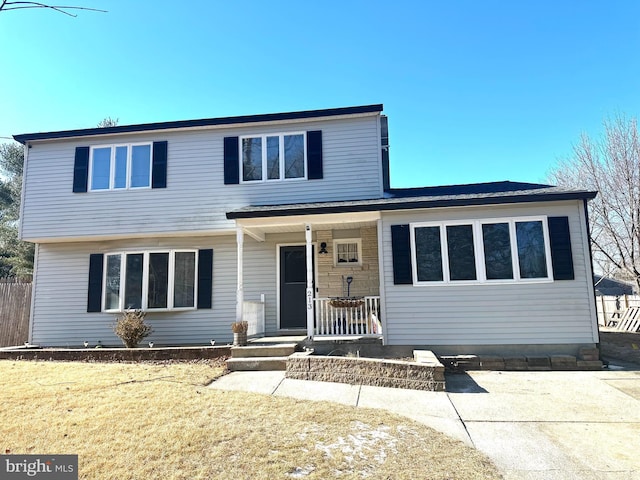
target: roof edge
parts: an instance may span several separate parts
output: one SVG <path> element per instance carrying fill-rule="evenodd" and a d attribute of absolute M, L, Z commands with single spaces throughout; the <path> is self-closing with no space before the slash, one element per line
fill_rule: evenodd
<path fill-rule="evenodd" d="M 264 122 L 273 121 L 302 119 L 381 112 L 383 108 L 383 104 L 366 105 L 325 109 L 263 114 L 175 121 L 104 127 L 47 132 L 29 133 L 13 135 L 13 139 L 23 144 L 28 141 L 39 140 L 57 139 L 88 136 L 151 131 L 182 128 Z"/>
<path fill-rule="evenodd" d="M 594 199 L 598 192 L 584 191 L 575 191 L 573 192 L 549 192 L 542 194 L 516 194 L 497 197 L 459 198 L 454 199 L 414 200 L 408 199 L 402 202 L 386 203 L 377 203 L 375 199 L 369 203 L 355 204 L 346 201 L 344 205 L 292 207 L 269 211 L 262 210 L 258 211 L 233 211 L 225 213 L 229 220 L 252 218 L 281 217 L 285 216 L 375 211 L 386 211 L 407 210 L 444 207 L 454 207 L 517 203 L 529 203 L 555 201 L 585 199 Z"/>

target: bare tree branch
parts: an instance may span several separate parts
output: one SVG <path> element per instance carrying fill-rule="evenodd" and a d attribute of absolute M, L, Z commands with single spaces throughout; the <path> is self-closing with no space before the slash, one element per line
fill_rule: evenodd
<path fill-rule="evenodd" d="M 575 147 L 571 157 L 559 163 L 549 174 L 550 181 L 559 185 L 599 191 L 599 195 L 589 203 L 590 216 L 591 240 L 593 248 L 594 262 L 605 273 L 634 280 L 640 290 L 640 143 L 638 134 L 637 119 L 619 115 L 604 122 L 604 133 L 601 138 L 594 140 L 584 133 Z"/>
<path fill-rule="evenodd" d="M 0 6 L 0 11 L 4 11 L 35 8 L 48 8 L 72 17 L 76 17 L 78 16 L 66 11 L 67 10 L 84 10 L 105 13 L 108 11 L 104 10 L 92 8 L 76 6 L 52 5 L 37 2 L 25 1 L 11 1 L 3 0 Z"/>

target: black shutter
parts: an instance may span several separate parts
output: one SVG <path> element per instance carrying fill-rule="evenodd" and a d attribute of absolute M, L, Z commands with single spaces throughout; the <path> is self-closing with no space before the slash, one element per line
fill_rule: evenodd
<path fill-rule="evenodd" d="M 391 225 L 392 252 L 393 269 L 394 285 L 408 284 L 412 284 L 412 271 L 410 241 L 410 230 L 409 225 Z"/>
<path fill-rule="evenodd" d="M 90 147 L 76 147 L 75 154 L 74 168 L 73 185 L 73 192 L 78 193 L 87 192 L 88 184 L 89 155 L 90 151 Z"/>
<path fill-rule="evenodd" d="M 88 296 L 87 299 L 87 312 L 101 312 L 102 308 L 102 290 L 103 268 L 103 264 L 104 254 L 91 254 L 89 262 Z"/>
<path fill-rule="evenodd" d="M 224 184 L 239 184 L 239 172 L 240 168 L 239 163 L 239 137 L 224 137 Z"/>
<path fill-rule="evenodd" d="M 167 182 L 167 161 L 168 141 L 159 141 L 157 142 L 153 142 L 152 176 L 152 188 L 166 188 Z"/>
<path fill-rule="evenodd" d="M 213 260 L 213 249 L 205 249 L 203 250 L 199 250 L 198 271 L 198 284 L 197 307 L 199 309 L 208 309 L 212 308 L 212 282 Z"/>
<path fill-rule="evenodd" d="M 548 217 L 548 222 L 553 272 L 553 276 L 555 280 L 574 280 L 574 273 L 568 217 L 564 216 L 562 217 Z"/>
<path fill-rule="evenodd" d="M 323 179 L 323 163 L 322 140 L 322 131 L 307 131 L 307 179 Z"/>

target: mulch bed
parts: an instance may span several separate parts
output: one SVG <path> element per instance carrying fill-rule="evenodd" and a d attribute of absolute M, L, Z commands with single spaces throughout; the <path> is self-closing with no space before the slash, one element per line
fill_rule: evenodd
<path fill-rule="evenodd" d="M 640 365 L 640 333 L 617 332 L 609 331 L 600 331 L 600 342 L 601 355 L 606 358 L 611 358 Z"/>

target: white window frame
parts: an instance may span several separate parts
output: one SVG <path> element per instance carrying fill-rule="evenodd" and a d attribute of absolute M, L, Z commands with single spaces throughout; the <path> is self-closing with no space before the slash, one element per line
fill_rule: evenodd
<path fill-rule="evenodd" d="M 430 286 L 484 284 L 545 283 L 553 282 L 553 274 L 547 216 L 518 216 L 520 217 L 487 218 L 464 220 L 425 222 L 410 223 L 410 242 L 412 266 L 412 278 L 414 286 Z M 508 223 L 513 274 L 513 279 L 486 279 L 486 271 L 482 230 L 482 224 Z M 538 278 L 521 278 L 516 231 L 516 223 L 541 221 L 544 241 L 547 276 Z M 446 226 L 467 225 L 472 225 L 476 275 L 477 280 L 450 280 Z M 439 227 L 441 247 L 441 257 L 443 276 L 443 281 L 419 281 L 417 269 L 417 253 L 415 239 L 415 229 L 423 227 Z"/>
<path fill-rule="evenodd" d="M 333 248 L 334 266 L 342 268 L 351 267 L 357 267 L 362 265 L 362 242 L 360 238 L 352 238 L 348 239 L 333 239 Z M 338 262 L 338 249 L 337 247 L 341 244 L 356 244 L 357 252 L 357 262 Z"/>
<path fill-rule="evenodd" d="M 152 172 L 153 162 L 153 142 L 138 142 L 134 143 L 119 143 L 99 145 L 91 145 L 90 152 L 88 176 L 88 190 L 92 192 L 118 191 L 127 190 L 136 190 L 151 189 Z M 146 146 L 147 144 L 150 148 L 149 167 L 149 177 L 148 186 L 132 187 L 131 182 L 132 168 L 131 170 L 132 158 L 132 151 L 134 146 Z M 94 155 L 94 149 L 111 148 L 110 161 L 110 167 L 109 188 L 105 189 L 93 189 L 93 182 Z M 125 187 L 115 188 L 115 181 L 116 159 L 116 149 L 119 147 L 127 147 L 127 161 L 126 165 L 127 171 Z"/>
<path fill-rule="evenodd" d="M 307 170 L 307 144 L 306 131 L 297 131 L 293 132 L 280 132 L 244 135 L 239 137 L 239 161 L 240 183 L 254 184 L 258 183 L 285 182 L 307 180 L 308 173 Z M 301 135 L 303 138 L 303 169 L 304 175 L 301 177 L 289 178 L 285 178 L 284 138 L 284 136 L 292 136 L 295 135 Z M 243 150 L 242 146 L 243 140 L 248 138 L 261 138 L 262 148 L 261 156 L 262 166 L 262 178 L 259 180 L 244 180 L 244 173 Z M 279 137 L 279 179 L 268 179 L 267 150 L 267 137 Z"/>
<path fill-rule="evenodd" d="M 188 311 L 197 309 L 198 282 L 198 273 L 199 255 L 197 249 L 162 249 L 160 250 L 139 250 L 108 252 L 104 254 L 103 267 L 102 290 L 102 311 L 108 313 L 117 313 L 129 310 L 124 304 L 124 298 L 126 278 L 126 255 L 143 254 L 142 289 L 141 310 L 152 312 L 177 311 Z M 194 303 L 192 307 L 173 307 L 175 288 L 175 254 L 184 252 L 195 254 L 194 277 Z M 158 253 L 169 253 L 168 278 L 167 307 L 163 308 L 148 308 L 148 301 L 149 275 L 149 261 L 150 255 Z M 106 287 L 107 271 L 107 264 L 108 256 L 120 255 L 120 274 L 119 297 L 119 305 L 117 309 L 106 309 L 106 298 L 107 292 Z"/>

